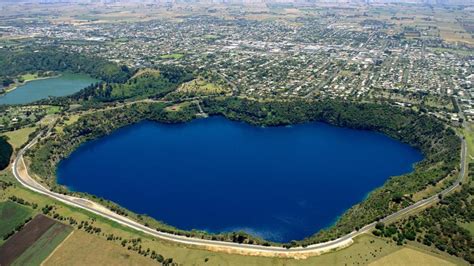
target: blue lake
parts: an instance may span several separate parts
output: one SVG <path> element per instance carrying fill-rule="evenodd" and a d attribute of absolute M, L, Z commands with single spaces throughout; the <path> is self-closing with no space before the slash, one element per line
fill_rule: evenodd
<path fill-rule="evenodd" d="M 0 105 L 5 104 L 24 104 L 47 98 L 52 95 L 56 97 L 70 95 L 84 88 L 97 81 L 97 80 L 86 75 L 76 74 L 62 74 L 61 76 L 44 79 L 30 81 L 12 91 L 0 96 Z"/>
<path fill-rule="evenodd" d="M 135 212 L 149 215 L 181 229 L 198 229 L 212 232 L 235 231 L 242 230 L 271 241 L 286 241 L 302 239 L 334 223 L 343 212 L 364 199 L 369 192 L 383 184 L 389 177 L 409 172 L 413 169 L 413 164 L 423 158 L 419 151 L 379 133 L 336 127 L 320 123 L 310 123 L 285 127 L 256 127 L 243 123 L 230 121 L 222 117 L 213 117 L 182 124 L 170 125 L 146 121 L 122 128 L 103 138 L 86 143 L 61 162 L 58 167 L 58 182 L 76 191 L 87 192 L 113 201 Z"/>

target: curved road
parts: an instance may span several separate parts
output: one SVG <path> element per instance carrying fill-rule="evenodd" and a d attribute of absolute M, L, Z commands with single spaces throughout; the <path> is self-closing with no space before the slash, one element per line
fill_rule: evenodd
<path fill-rule="evenodd" d="M 218 250 L 233 251 L 242 254 L 250 254 L 268 256 L 274 256 L 297 257 L 303 258 L 309 255 L 321 254 L 337 248 L 341 248 L 352 244 L 352 239 L 356 236 L 360 235 L 369 231 L 375 226 L 376 222 L 367 225 L 357 231 L 352 232 L 335 240 L 303 247 L 297 247 L 289 249 L 282 247 L 241 244 L 230 242 L 207 240 L 177 235 L 161 232 L 145 226 L 109 210 L 105 207 L 89 200 L 85 199 L 61 194 L 53 192 L 41 185 L 28 174 L 23 158 L 24 153 L 35 144 L 44 134 L 40 133 L 35 138 L 20 151 L 18 153 L 13 163 L 12 170 L 15 177 L 21 184 L 29 189 L 41 194 L 51 197 L 68 205 L 83 209 L 114 221 L 120 224 L 162 239 L 184 244 L 204 247 L 209 249 Z M 386 222 L 400 217 L 410 212 L 420 208 L 425 207 L 438 201 L 438 194 L 417 202 L 395 213 L 388 216 L 380 221 Z M 449 193 L 458 187 L 463 179 L 465 174 L 466 154 L 466 143 L 462 137 L 461 162 L 461 167 L 459 176 L 453 185 L 439 193 L 443 195 Z M 44 135 L 48 136 L 49 131 Z"/>

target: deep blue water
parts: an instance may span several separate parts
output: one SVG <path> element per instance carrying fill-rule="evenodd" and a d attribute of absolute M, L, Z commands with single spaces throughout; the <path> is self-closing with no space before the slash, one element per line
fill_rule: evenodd
<path fill-rule="evenodd" d="M 379 133 L 341 128 L 319 123 L 311 123 L 285 127 L 256 127 L 243 123 L 230 121 L 221 117 L 212 117 L 176 125 L 169 125 L 146 121 L 119 129 L 110 135 L 83 145 L 68 158 L 62 161 L 58 168 L 58 182 L 67 186 L 72 190 L 86 192 L 111 200 L 135 212 L 145 214 L 182 229 L 199 229 L 214 232 L 242 230 L 273 241 L 286 241 L 302 239 L 333 223 L 346 210 L 366 197 L 367 193 L 380 186 L 391 176 L 411 172 L 414 163 L 422 159 L 421 152 Z"/>

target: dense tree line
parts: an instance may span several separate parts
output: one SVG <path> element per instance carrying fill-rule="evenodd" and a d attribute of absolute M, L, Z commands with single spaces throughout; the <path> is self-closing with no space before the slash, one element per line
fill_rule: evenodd
<path fill-rule="evenodd" d="M 127 81 L 133 73 L 127 66 L 120 66 L 116 64 L 100 58 L 69 52 L 59 49 L 50 49 L 32 50 L 27 48 L 20 50 L 12 50 L 4 48 L 0 50 L 0 79 L 4 85 L 13 82 L 13 79 L 18 79 L 20 75 L 28 73 L 34 73 L 48 71 L 83 73 L 87 74 L 95 78 L 108 82 L 122 83 Z"/>
<path fill-rule="evenodd" d="M 9 197 L 9 201 L 10 200 L 17 203 L 25 206 L 29 206 L 34 209 L 35 209 L 39 206 L 35 203 L 32 203 L 27 201 L 22 198 L 18 197 L 14 195 L 13 195 Z"/>
<path fill-rule="evenodd" d="M 0 136 L 0 170 L 2 170 L 6 168 L 9 165 L 11 156 L 13 152 L 13 149 L 11 145 L 7 142 L 7 138 L 4 136 Z"/>
<path fill-rule="evenodd" d="M 329 100 L 316 102 L 303 100 L 281 101 L 257 101 L 239 98 L 220 97 L 203 99 L 203 107 L 210 115 L 223 115 L 231 119 L 245 121 L 252 124 L 272 126 L 299 123 L 309 121 L 319 121 L 346 127 L 378 131 L 405 142 L 421 150 L 425 156 L 424 160 L 416 165 L 413 172 L 405 175 L 392 177 L 380 188 L 370 193 L 367 199 L 348 210 L 335 225 L 301 241 L 295 241 L 285 246 L 305 245 L 334 239 L 370 223 L 413 203 L 412 194 L 436 183 L 458 168 L 459 164 L 460 140 L 453 130 L 432 117 L 397 107 L 374 104 L 342 102 Z M 93 113 L 80 118 L 78 122 L 66 127 L 63 134 L 57 134 L 37 145 L 29 154 L 32 159 L 31 169 L 41 177 L 50 177 L 49 182 L 56 190 L 67 193 L 54 183 L 56 164 L 82 143 L 105 135 L 120 127 L 146 119 L 169 123 L 183 122 L 193 119 L 198 111 L 194 105 L 190 105 L 177 111 L 166 111 L 167 103 L 141 103 L 121 108 Z M 215 235 L 210 235 L 203 232 L 187 232 L 164 226 L 156 226 L 160 231 L 241 243 L 270 244 L 265 241 L 243 233 L 234 233 Z"/>
<path fill-rule="evenodd" d="M 414 171 L 406 175 L 391 177 L 383 186 L 370 193 L 366 200 L 354 206 L 343 215 L 335 225 L 301 241 L 295 241 L 292 245 L 306 245 L 331 240 L 358 229 L 413 203 L 411 195 L 431 185 L 435 184 L 455 170 L 459 168 L 461 142 L 453 130 L 434 118 L 410 110 L 392 106 L 367 103 L 342 102 L 334 100 L 318 101 L 303 100 L 281 101 L 257 101 L 240 98 L 233 98 L 224 97 L 204 99 L 203 103 L 206 113 L 217 115 L 223 115 L 231 119 L 245 121 L 252 124 L 269 126 L 293 124 L 309 121 L 318 121 L 344 127 L 377 131 L 407 143 L 419 149 L 424 153 L 425 159 L 416 165 Z"/>
<path fill-rule="evenodd" d="M 52 189 L 60 193 L 70 193 L 67 189 L 56 184 L 55 177 L 56 166 L 59 161 L 67 156 L 81 144 L 87 141 L 99 138 L 110 133 L 118 128 L 144 120 L 148 120 L 157 121 L 163 123 L 178 123 L 192 120 L 199 111 L 196 105 L 184 105 L 177 111 L 167 111 L 166 108 L 170 104 L 162 103 L 137 103 L 132 105 L 120 108 L 104 111 L 99 111 L 82 117 L 75 123 L 65 127 L 62 134 L 53 133 L 48 139 L 40 141 L 39 145 L 35 145 L 27 154 L 31 159 L 31 164 L 30 168 L 33 172 L 46 179 L 45 181 L 49 184 Z M 145 224 L 147 226 L 153 226 L 159 231 L 195 237 L 241 243 L 261 244 L 270 245 L 267 241 L 258 238 L 250 235 L 244 232 L 234 232 L 215 235 L 200 231 L 183 231 L 162 223 L 156 222 L 151 225 Z M 107 201 L 91 196 L 90 199 L 98 201 L 116 212 L 129 217 L 136 217 L 132 213 L 127 210 Z M 87 197 L 83 192 L 80 196 Z M 137 221 L 142 221 L 138 217 Z"/>
<path fill-rule="evenodd" d="M 170 92 L 175 90 L 180 85 L 193 79 L 193 75 L 188 71 L 183 68 L 174 66 L 160 66 L 156 69 L 147 71 L 146 70 L 142 73 L 138 73 L 125 82 L 121 83 L 115 83 L 99 82 L 91 85 L 70 96 L 46 99 L 36 102 L 40 104 L 57 105 L 66 105 L 76 103 L 86 106 L 100 106 L 101 103 L 107 103 L 119 101 L 152 98 L 156 99 L 164 96 Z"/>
<path fill-rule="evenodd" d="M 106 111 L 99 111 L 92 114 L 81 117 L 75 124 L 65 127 L 62 135 L 54 134 L 45 141 L 41 141 L 39 145 L 29 151 L 28 155 L 32 155 L 32 159 L 31 169 L 36 173 L 45 178 L 54 177 L 56 164 L 61 159 L 65 157 L 81 143 L 101 137 L 110 133 L 118 128 L 147 119 L 167 123 L 176 123 L 192 120 L 195 116 L 196 110 L 194 105 L 183 108 L 178 112 L 170 111 L 165 111 L 168 104 L 162 103 L 137 103 L 132 105 Z M 49 180 L 54 182 L 54 179 Z"/>
<path fill-rule="evenodd" d="M 192 75 L 181 68 L 172 66 L 164 66 L 157 72 L 146 72 L 136 76 L 123 83 L 105 83 L 95 84 L 69 97 L 69 98 L 77 100 L 87 100 L 112 101 L 130 99 L 159 98 L 176 89 L 182 83 L 193 79 Z"/>
<path fill-rule="evenodd" d="M 441 199 L 437 205 L 429 208 L 418 214 L 386 226 L 382 223 L 377 223 L 376 228 L 373 232 L 374 235 L 391 238 L 400 245 L 404 244 L 407 240 L 412 241 L 416 241 L 428 246 L 433 246 L 440 250 L 459 257 L 463 258 L 470 263 L 474 264 L 474 255 L 472 251 L 474 248 L 474 243 L 471 235 L 469 231 L 460 225 L 474 221 L 474 207 L 471 199 L 474 193 L 474 188 L 468 184 L 463 186 L 460 191 Z"/>
<path fill-rule="evenodd" d="M 32 220 L 32 217 L 28 217 L 27 219 L 20 224 L 16 226 L 13 230 L 7 233 L 2 237 L 4 241 L 8 239 L 16 233 L 20 231 L 28 222 Z"/>

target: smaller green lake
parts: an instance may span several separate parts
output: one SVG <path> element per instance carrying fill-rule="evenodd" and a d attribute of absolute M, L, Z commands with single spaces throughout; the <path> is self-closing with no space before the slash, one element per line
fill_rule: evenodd
<path fill-rule="evenodd" d="M 92 83 L 97 82 L 97 80 L 82 74 L 73 74 L 67 73 L 60 76 L 46 79 L 36 80 L 28 82 L 12 91 L 0 96 L 0 105 L 5 104 L 25 104 L 50 97 L 51 96 L 57 97 L 70 95 L 88 86 Z"/>

